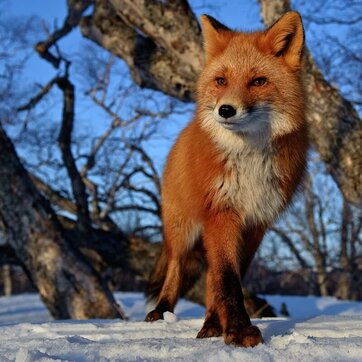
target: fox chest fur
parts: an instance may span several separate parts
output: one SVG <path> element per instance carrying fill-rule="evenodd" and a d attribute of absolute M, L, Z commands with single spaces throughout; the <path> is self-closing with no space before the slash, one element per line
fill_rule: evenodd
<path fill-rule="evenodd" d="M 212 188 L 214 192 L 214 199 L 216 203 L 232 208 L 242 213 L 247 223 L 255 223 L 260 222 L 268 224 L 274 221 L 284 204 L 283 196 L 279 186 L 279 171 L 274 160 L 274 153 L 271 145 L 261 147 L 251 146 L 245 143 L 242 146 L 230 151 L 222 153 L 221 158 L 224 165 L 222 174 L 217 177 Z"/>

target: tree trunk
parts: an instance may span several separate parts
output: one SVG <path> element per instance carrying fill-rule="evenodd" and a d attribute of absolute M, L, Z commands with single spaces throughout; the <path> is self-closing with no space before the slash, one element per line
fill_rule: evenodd
<path fill-rule="evenodd" d="M 67 77 L 59 77 L 56 83 L 63 93 L 63 101 L 62 122 L 58 140 L 59 147 L 61 151 L 63 162 L 66 168 L 72 187 L 74 199 L 75 199 L 77 208 L 77 222 L 78 228 L 84 232 L 89 231 L 91 222 L 88 207 L 86 188 L 78 171 L 71 149 L 71 140 L 74 123 L 75 93 L 73 85 Z"/>
<path fill-rule="evenodd" d="M 11 265 L 7 264 L 2 266 L 2 274 L 3 284 L 4 294 L 5 296 L 9 296 L 12 295 L 12 282 L 11 269 Z"/>
<path fill-rule="evenodd" d="M 198 23 L 186 0 L 169 2 L 137 0 L 96 0 L 92 15 L 82 18 L 80 25 L 83 35 L 123 59 L 129 67 L 135 82 L 141 86 L 158 90 L 184 101 L 193 101 L 196 78 L 202 66 L 202 39 Z M 309 109 L 307 116 L 310 125 L 312 142 L 325 164 L 327 169 L 341 190 L 345 198 L 356 205 L 362 208 L 362 184 L 360 176 L 362 172 L 362 123 L 351 103 L 342 97 L 323 77 L 308 51 L 306 51 L 305 62 L 305 75 Z M 290 8 L 289 0 L 259 0 L 263 20 L 268 27 Z"/>
<path fill-rule="evenodd" d="M 35 187 L 26 171 L 21 164 L 10 140 L 0 126 L 0 220 L 6 240 L 13 249 L 33 283 L 37 288 L 42 299 L 55 319 L 113 318 L 121 316 L 111 293 L 93 269 L 80 254 L 75 251 L 64 235 L 63 231 L 56 217 L 47 200 L 43 198 Z"/>
<path fill-rule="evenodd" d="M 322 263 L 317 260 L 316 261 L 317 276 L 317 280 L 319 291 L 321 296 L 329 296 L 329 292 L 328 290 L 327 283 L 328 277 L 324 267 Z"/>
<path fill-rule="evenodd" d="M 362 184 L 361 180 L 362 168 L 362 123 L 356 111 L 350 102 L 341 96 L 335 88 L 325 80 L 308 50 L 305 50 L 305 82 L 307 93 L 307 117 L 310 127 L 310 135 L 313 145 L 320 155 L 326 166 L 327 170 L 331 175 L 346 199 L 357 206 L 362 207 Z M 261 7 L 261 13 L 264 23 L 268 26 L 272 25 L 280 16 L 291 9 L 290 0 L 258 0 Z"/>
<path fill-rule="evenodd" d="M 340 254 L 339 258 L 341 274 L 338 281 L 338 285 L 336 293 L 336 296 L 341 299 L 346 299 L 357 300 L 361 283 L 360 278 L 360 273 L 356 262 L 357 258 L 356 254 L 355 245 L 359 242 L 358 238 L 361 228 L 362 221 L 358 220 L 356 224 L 354 223 L 351 206 L 344 200 L 341 218 L 340 243 Z"/>

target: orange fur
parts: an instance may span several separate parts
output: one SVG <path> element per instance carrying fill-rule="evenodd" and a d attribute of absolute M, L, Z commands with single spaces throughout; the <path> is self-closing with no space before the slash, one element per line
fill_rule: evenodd
<path fill-rule="evenodd" d="M 164 311 L 173 310 L 181 289 L 184 267 L 196 244 L 201 238 L 208 266 L 206 302 L 207 309 L 205 323 L 198 336 L 202 338 L 223 334 L 225 342 L 243 346 L 254 346 L 262 341 L 260 331 L 251 325 L 243 304 L 241 281 L 267 229 L 289 203 L 304 173 L 307 149 L 307 129 L 304 118 L 304 96 L 301 78 L 302 56 L 304 33 L 300 17 L 296 12 L 286 13 L 274 26 L 264 31 L 245 33 L 232 31 L 208 16 L 202 16 L 205 44 L 205 65 L 199 77 L 197 88 L 197 109 L 193 121 L 183 130 L 171 151 L 165 167 L 162 190 L 162 214 L 164 226 L 164 246 L 167 258 L 156 308 L 148 314 L 146 320 L 155 320 L 161 318 Z"/>

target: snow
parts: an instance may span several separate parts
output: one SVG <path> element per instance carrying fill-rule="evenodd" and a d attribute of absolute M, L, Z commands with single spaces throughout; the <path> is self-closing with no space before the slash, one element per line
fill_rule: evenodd
<path fill-rule="evenodd" d="M 281 303 L 283 302 L 287 305 L 288 311 L 291 317 L 306 317 L 323 314 L 324 315 L 362 315 L 362 302 L 357 302 L 338 300 L 332 297 L 326 297 L 322 298 L 314 296 L 289 296 L 270 295 L 266 296 L 261 296 L 267 299 L 270 304 L 276 309 L 276 311 L 280 310 Z"/>
<path fill-rule="evenodd" d="M 184 300 L 180 301 L 174 313 L 165 313 L 165 320 L 152 323 L 143 322 L 146 306 L 141 293 L 117 293 L 116 295 L 130 320 L 53 321 L 37 295 L 31 294 L 0 298 L 0 361 L 30 362 L 35 361 L 75 361 L 79 362 L 98 361 L 254 361 L 362 361 L 362 303 L 336 300 L 332 298 L 271 296 L 264 296 L 278 311 L 282 302 L 286 302 L 291 318 L 271 318 L 252 320 L 263 332 L 265 343 L 254 348 L 243 349 L 224 345 L 222 338 L 196 339 L 195 337 L 203 322 L 204 308 Z"/>

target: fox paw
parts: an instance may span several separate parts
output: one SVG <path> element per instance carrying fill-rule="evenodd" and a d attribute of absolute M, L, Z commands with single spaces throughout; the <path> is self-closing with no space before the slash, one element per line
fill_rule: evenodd
<path fill-rule="evenodd" d="M 222 333 L 221 329 L 219 327 L 215 326 L 209 326 L 207 327 L 203 326 L 201 330 L 198 333 L 196 338 L 206 338 L 217 337 L 221 335 Z"/>
<path fill-rule="evenodd" d="M 149 312 L 146 317 L 145 320 L 147 322 L 151 322 L 156 321 L 162 319 L 163 319 L 163 314 L 156 310 L 152 310 L 154 311 Z"/>
<path fill-rule="evenodd" d="M 236 346 L 245 347 L 254 347 L 259 344 L 264 342 L 260 331 L 258 327 L 254 326 L 250 326 L 243 328 L 239 332 L 233 329 L 225 332 L 224 335 L 224 340 L 226 344 L 231 344 Z"/>

